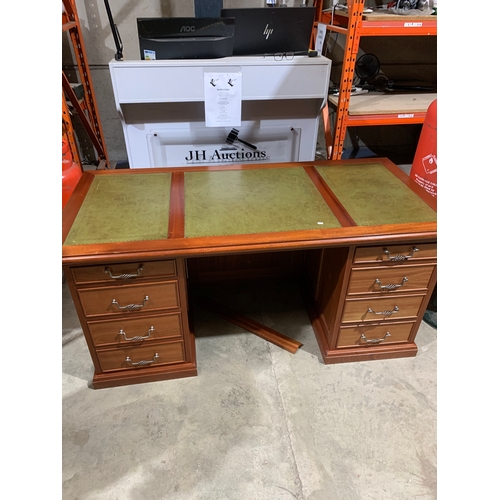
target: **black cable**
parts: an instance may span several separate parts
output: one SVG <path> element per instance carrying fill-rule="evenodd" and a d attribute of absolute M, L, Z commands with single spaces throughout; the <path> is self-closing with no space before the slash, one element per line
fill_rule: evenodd
<path fill-rule="evenodd" d="M 117 27 L 114 22 L 111 10 L 109 4 L 108 0 L 104 0 L 110 26 L 116 47 L 117 51 L 115 55 L 115 60 L 123 60 L 123 44 Z"/>

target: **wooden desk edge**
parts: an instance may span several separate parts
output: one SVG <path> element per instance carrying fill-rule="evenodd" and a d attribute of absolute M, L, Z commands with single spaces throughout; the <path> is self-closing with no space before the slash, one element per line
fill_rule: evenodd
<path fill-rule="evenodd" d="M 112 259 L 119 261 L 134 259 L 172 257 L 192 257 L 221 254 L 281 250 L 288 249 L 292 250 L 351 245 L 399 242 L 414 240 L 435 240 L 437 236 L 437 222 L 429 222 L 372 226 L 349 226 L 330 229 L 297 231 L 190 238 L 182 238 L 184 225 L 173 216 L 170 222 L 176 226 L 170 229 L 170 238 L 158 240 L 121 242 L 67 246 L 63 245 L 62 252 L 63 265 L 96 262 Z M 140 175 L 151 173 L 171 173 L 177 181 L 172 184 L 183 190 L 183 173 L 190 171 L 229 170 L 273 168 L 303 167 L 306 173 L 316 166 L 327 165 L 369 164 L 378 163 L 383 165 L 433 209 L 437 209 L 436 199 L 415 183 L 400 169 L 387 158 L 365 158 L 361 159 L 333 161 L 324 160 L 270 164 L 237 164 L 217 166 L 211 166 L 133 169 L 132 173 Z M 105 171 L 85 171 L 63 212 L 63 244 L 96 175 L 121 175 L 130 174 L 131 170 Z M 171 211 L 183 215 L 183 193 L 175 193 L 171 200 Z M 349 224 L 349 218 L 345 217 L 343 224 Z"/>

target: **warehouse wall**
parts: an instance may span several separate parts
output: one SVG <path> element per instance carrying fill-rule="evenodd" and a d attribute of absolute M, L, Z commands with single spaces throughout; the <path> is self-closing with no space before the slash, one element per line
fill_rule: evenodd
<path fill-rule="evenodd" d="M 110 162 L 128 161 L 123 133 L 115 105 L 108 65 L 116 53 L 116 49 L 103 0 L 76 0 L 76 4 L 96 95 L 97 104 Z M 124 46 L 123 53 L 126 60 L 140 59 L 136 21 L 136 17 L 194 17 L 194 0 L 108 0 L 114 21 L 117 26 Z M 71 81 L 77 81 L 75 69 L 73 59 L 68 44 L 67 35 L 63 32 L 63 41 L 62 56 L 63 66 Z M 266 7 L 266 0 L 223 0 L 223 8 L 239 7 Z M 91 144 L 83 133 L 78 136 L 83 139 L 81 147 L 85 159 L 90 163 L 94 157 Z M 286 4 L 290 7 L 300 6 L 303 0 L 287 0 Z"/>

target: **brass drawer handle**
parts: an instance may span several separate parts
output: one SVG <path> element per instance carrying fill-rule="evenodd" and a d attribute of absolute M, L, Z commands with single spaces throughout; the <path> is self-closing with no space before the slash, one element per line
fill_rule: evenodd
<path fill-rule="evenodd" d="M 391 315 L 396 313 L 399 311 L 399 307 L 396 305 L 392 311 L 388 310 L 387 310 L 376 312 L 370 308 L 368 308 L 368 312 L 371 313 L 378 315 L 391 316 Z"/>
<path fill-rule="evenodd" d="M 410 254 L 406 255 L 402 255 L 400 254 L 393 256 L 390 255 L 390 251 L 386 248 L 383 249 L 383 253 L 387 255 L 388 259 L 393 262 L 402 261 L 408 260 L 413 257 L 414 253 L 419 251 L 418 247 L 413 246 L 410 252 Z"/>
<path fill-rule="evenodd" d="M 141 264 L 138 269 L 136 274 L 130 274 L 126 273 L 119 275 L 113 275 L 111 271 L 108 267 L 105 267 L 104 272 L 109 274 L 111 278 L 116 279 L 122 280 L 134 278 L 140 276 L 141 271 L 143 271 L 143 265 Z"/>
<path fill-rule="evenodd" d="M 112 304 L 117 306 L 119 309 L 132 311 L 141 309 L 149 299 L 149 297 L 145 296 L 142 304 L 129 304 L 125 306 L 120 306 L 118 302 L 114 299 L 112 299 Z"/>
<path fill-rule="evenodd" d="M 361 340 L 368 344 L 376 344 L 380 343 L 386 339 L 386 338 L 391 336 L 389 332 L 386 332 L 383 338 L 367 339 L 363 333 L 361 336 Z"/>
<path fill-rule="evenodd" d="M 126 357 L 125 362 L 127 362 L 134 366 L 145 366 L 153 363 L 159 358 L 159 354 L 157 353 L 156 352 L 152 360 L 142 360 L 138 362 L 132 362 L 129 356 Z"/>
<path fill-rule="evenodd" d="M 144 340 L 151 337 L 151 333 L 154 331 L 154 327 L 152 326 L 151 326 L 148 331 L 148 334 L 145 336 L 136 336 L 132 338 L 127 338 L 126 333 L 121 328 L 118 334 L 123 335 L 123 336 L 126 341 L 139 341 Z"/>
<path fill-rule="evenodd" d="M 404 276 L 400 284 L 392 284 L 382 285 L 379 279 L 376 279 L 374 283 L 379 285 L 381 290 L 393 290 L 402 287 L 405 282 L 408 282 L 408 278 Z"/>

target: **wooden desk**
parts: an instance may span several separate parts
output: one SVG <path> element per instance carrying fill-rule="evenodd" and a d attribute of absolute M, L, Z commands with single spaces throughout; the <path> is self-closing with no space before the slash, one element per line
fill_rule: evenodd
<path fill-rule="evenodd" d="M 311 320 L 325 364 L 416 355 L 415 336 L 436 281 L 436 201 L 387 159 L 363 159 L 358 160 L 126 170 L 86 171 L 63 212 L 63 267 L 95 368 L 93 388 L 107 387 L 197 375 L 195 339 L 188 322 L 188 282 L 185 269 L 189 268 L 189 284 L 208 278 L 243 277 L 248 270 L 248 262 L 261 262 L 251 271 L 254 275 L 264 268 L 269 275 L 270 263 L 285 262 L 300 279 Z M 241 255 L 246 255 L 246 269 L 233 265 Z M 277 252 L 293 258 L 276 259 Z"/>

